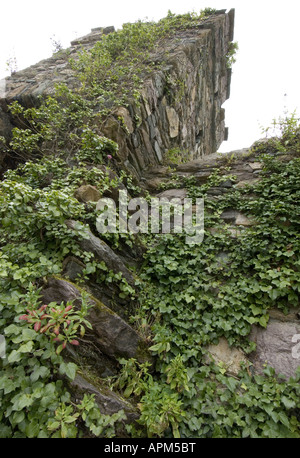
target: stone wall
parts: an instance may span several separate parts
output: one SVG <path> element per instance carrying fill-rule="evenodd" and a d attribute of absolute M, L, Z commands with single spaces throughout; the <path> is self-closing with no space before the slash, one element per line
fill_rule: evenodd
<path fill-rule="evenodd" d="M 142 171 L 153 165 L 162 163 L 167 150 L 178 148 L 188 151 L 192 159 L 215 152 L 219 146 L 227 137 L 227 129 L 225 125 L 223 104 L 229 96 L 231 71 L 227 66 L 227 55 L 231 41 L 233 41 L 234 9 L 227 14 L 222 10 L 202 22 L 196 27 L 178 32 L 176 39 L 170 39 L 159 53 L 153 56 L 153 61 L 164 61 L 163 69 L 156 72 L 144 82 L 139 107 L 133 102 L 128 108 L 121 107 L 109 116 L 104 129 L 104 134 L 118 143 L 120 159 L 124 166 L 139 177 Z M 0 134 L 9 140 L 11 131 L 16 122 L 10 115 L 7 107 L 10 102 L 17 100 L 27 107 L 37 105 L 39 95 L 52 95 L 55 83 L 64 82 L 72 88 L 78 83 L 68 63 L 68 57 L 75 57 L 81 47 L 89 49 L 100 39 L 103 33 L 111 33 L 114 29 L 110 27 L 105 29 L 92 29 L 90 34 L 72 42 L 70 48 L 13 75 L 2 82 L 0 97 Z M 124 122 L 120 124 L 120 116 Z"/>

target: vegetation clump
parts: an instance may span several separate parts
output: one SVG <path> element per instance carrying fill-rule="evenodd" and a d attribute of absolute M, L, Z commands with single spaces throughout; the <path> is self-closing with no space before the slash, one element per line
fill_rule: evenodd
<path fill-rule="evenodd" d="M 14 170 L 7 170 L 0 185 L 0 312 L 0 334 L 6 338 L 6 357 L 0 359 L 0 437 L 77 437 L 81 436 L 114 437 L 121 421 L 128 437 L 180 437 L 184 438 L 237 437 L 300 437 L 300 370 L 288 381 L 267 366 L 262 374 L 252 374 L 251 364 L 245 364 L 238 376 L 230 376 L 223 365 L 207 361 L 207 345 L 217 343 L 221 337 L 247 354 L 255 349 L 248 336 L 253 325 L 267 327 L 271 307 L 285 311 L 299 306 L 300 278 L 299 206 L 300 194 L 299 121 L 293 116 L 280 121 L 281 136 L 253 149 L 264 170 L 258 182 L 245 188 L 234 187 L 217 199 L 210 199 L 210 188 L 235 177 L 213 172 L 205 184 L 197 187 L 192 178 L 183 182 L 190 198 L 205 197 L 205 238 L 199 246 L 186 245 L 184 234 L 150 235 L 143 239 L 146 251 L 141 269 L 137 272 L 137 290 L 136 307 L 130 319 L 139 325 L 138 332 L 152 342 L 150 349 L 156 360 L 155 367 L 132 359 L 120 361 L 120 374 L 107 380 L 108 385 L 138 407 L 140 415 L 135 424 L 126 424 L 123 410 L 111 416 L 101 414 L 93 395 L 86 395 L 80 400 L 74 399 L 67 382 L 74 381 L 79 366 L 65 357 L 67 346 L 79 346 L 88 327 L 88 298 L 83 296 L 82 307 L 76 310 L 72 304 L 41 303 L 41 291 L 48 277 L 61 274 L 66 256 L 75 256 L 84 266 L 81 280 L 96 279 L 97 285 L 116 283 L 121 298 L 130 300 L 135 293 L 122 276 L 114 273 L 81 248 L 78 238 L 86 238 L 88 229 L 95 232 L 96 204 L 79 202 L 73 194 L 82 183 L 94 186 L 103 194 L 125 183 L 134 196 L 140 191 L 125 172 L 112 180 L 111 175 L 118 145 L 103 135 L 101 129 L 103 118 L 118 104 L 126 105 L 130 97 L 137 97 L 143 75 L 159 64 L 151 62 L 151 54 L 157 43 L 178 29 L 194 26 L 214 11 L 206 10 L 199 15 L 191 14 L 176 16 L 171 13 L 157 24 L 140 22 L 124 26 L 123 30 L 104 37 L 89 54 L 83 50 L 78 60 L 71 63 L 77 74 L 80 83 L 76 91 L 59 84 L 54 96 L 41 101 L 40 107 L 26 109 L 16 102 L 10 108 L 14 116 L 19 117 L 19 128 L 15 128 L 9 148 L 23 162 Z M 235 208 L 256 221 L 234 240 L 220 216 L 226 208 Z M 134 242 L 130 234 L 106 234 L 105 241 L 117 250 L 123 242 L 131 248 Z M 66 224 L 67 219 L 77 221 L 76 234 Z M 281 161 L 282 154 L 290 160 Z"/>

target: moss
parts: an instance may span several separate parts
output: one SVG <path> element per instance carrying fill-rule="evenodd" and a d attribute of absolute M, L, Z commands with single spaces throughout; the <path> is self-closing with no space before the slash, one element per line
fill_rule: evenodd
<path fill-rule="evenodd" d="M 75 283 L 64 277 L 57 275 L 53 275 L 52 278 L 54 278 L 58 280 L 63 281 L 71 285 L 78 290 L 82 298 L 83 294 L 88 295 L 89 299 L 89 302 L 94 306 L 99 308 L 100 309 L 105 309 L 105 312 L 112 315 L 117 315 L 113 311 L 94 296 L 87 291 L 87 289 L 77 283 Z"/>

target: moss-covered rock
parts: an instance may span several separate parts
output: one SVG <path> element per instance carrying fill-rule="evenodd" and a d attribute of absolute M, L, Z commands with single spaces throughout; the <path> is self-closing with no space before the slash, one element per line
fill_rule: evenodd
<path fill-rule="evenodd" d="M 97 346 L 104 354 L 113 359 L 124 358 L 135 358 L 139 361 L 151 360 L 150 354 L 147 350 L 147 344 L 139 334 L 115 312 L 110 309 L 95 297 L 89 295 L 89 302 L 92 306 L 89 311 L 88 319 L 92 325 L 94 340 L 93 344 Z M 49 279 L 46 287 L 42 292 L 42 299 L 45 304 L 52 302 L 62 303 L 63 302 L 74 301 L 75 306 L 80 307 L 82 292 L 79 287 L 67 280 L 53 277 Z"/>

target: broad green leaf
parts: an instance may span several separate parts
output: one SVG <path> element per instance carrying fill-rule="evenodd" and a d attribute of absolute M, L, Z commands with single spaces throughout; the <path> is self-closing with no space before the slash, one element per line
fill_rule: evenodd
<path fill-rule="evenodd" d="M 282 396 L 281 399 L 281 401 L 287 409 L 291 409 L 296 407 L 296 402 L 292 399 L 285 397 L 287 396 Z"/>
<path fill-rule="evenodd" d="M 76 374 L 77 368 L 78 368 L 76 364 L 71 362 L 67 363 L 63 362 L 60 365 L 59 370 L 61 374 L 65 375 L 72 380 L 74 380 Z"/>
<path fill-rule="evenodd" d="M 8 362 L 11 363 L 17 362 L 21 360 L 22 359 L 22 355 L 21 352 L 17 351 L 18 350 L 13 350 L 8 356 Z"/>
<path fill-rule="evenodd" d="M 4 331 L 5 335 L 10 336 L 8 335 L 14 334 L 18 334 L 22 332 L 22 328 L 21 327 L 16 325 L 17 324 L 12 324 L 7 327 L 6 327 Z"/>
<path fill-rule="evenodd" d="M 34 344 L 34 342 L 30 340 L 26 343 L 20 346 L 18 350 L 21 353 L 28 353 L 32 351 Z"/>
<path fill-rule="evenodd" d="M 259 323 L 262 327 L 266 328 L 267 324 L 269 320 L 269 316 L 267 315 L 263 315 L 263 316 L 259 318 Z"/>
<path fill-rule="evenodd" d="M 32 373 L 31 372 L 30 378 L 32 381 L 33 382 L 37 381 L 40 378 L 44 379 L 45 378 L 49 375 L 50 375 L 50 371 L 48 367 L 44 366 L 38 366 L 40 367 L 36 367 Z"/>

